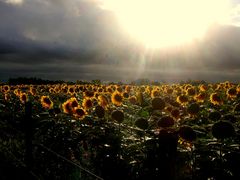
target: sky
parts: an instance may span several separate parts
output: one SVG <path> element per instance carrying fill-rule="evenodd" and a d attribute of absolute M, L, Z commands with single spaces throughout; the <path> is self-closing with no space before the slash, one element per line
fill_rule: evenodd
<path fill-rule="evenodd" d="M 228 81 L 240 82 L 240 0 L 231 0 L 231 7 L 230 22 L 225 24 L 213 24 L 209 26 L 203 37 L 194 39 L 190 42 L 171 47 L 149 48 L 131 36 L 119 22 L 116 13 L 110 9 L 103 8 L 103 0 L 0 0 L 0 80 L 5 82 L 8 78 L 25 77 L 36 77 L 44 79 L 69 81 L 101 79 L 103 81 L 118 81 L 129 82 L 136 79 L 145 78 L 156 81 L 160 81 L 175 82 L 188 79 L 215 82 L 230 80 Z"/>

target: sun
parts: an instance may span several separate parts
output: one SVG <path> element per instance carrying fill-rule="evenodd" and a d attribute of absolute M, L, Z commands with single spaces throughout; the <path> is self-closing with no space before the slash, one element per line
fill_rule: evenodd
<path fill-rule="evenodd" d="M 197 38 L 201 38 L 205 33 L 209 26 L 214 23 L 221 23 L 227 20 L 227 16 L 229 11 L 230 0 L 166 0 L 104 0 L 103 3 L 104 3 L 103 7 L 112 10 L 116 15 L 122 27 L 134 38 L 144 43 L 147 47 L 151 47 L 155 48 L 178 45 L 184 43 L 191 41 Z"/>

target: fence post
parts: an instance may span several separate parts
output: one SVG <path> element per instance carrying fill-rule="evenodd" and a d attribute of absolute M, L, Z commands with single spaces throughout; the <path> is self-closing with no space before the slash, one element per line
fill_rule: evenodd
<path fill-rule="evenodd" d="M 33 135 L 33 129 L 32 112 L 32 103 L 30 102 L 26 102 L 25 107 L 25 117 L 24 121 L 25 135 L 25 162 L 27 166 L 28 169 L 30 169 L 32 165 L 33 161 L 33 157 L 32 153 L 33 149 L 32 143 Z"/>

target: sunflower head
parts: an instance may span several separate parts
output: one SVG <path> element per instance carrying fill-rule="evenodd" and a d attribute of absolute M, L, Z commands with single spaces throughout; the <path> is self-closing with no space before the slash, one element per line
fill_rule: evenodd
<path fill-rule="evenodd" d="M 196 88 L 190 87 L 192 88 L 188 88 L 186 91 L 187 95 L 190 96 L 194 96 L 196 92 L 195 89 Z"/>
<path fill-rule="evenodd" d="M 179 109 L 173 109 L 171 112 L 171 116 L 176 119 L 179 119 L 180 117 L 180 113 Z"/>
<path fill-rule="evenodd" d="M 124 118 L 124 113 L 122 111 L 116 110 L 114 111 L 113 111 L 111 115 L 112 119 L 118 122 L 119 123 L 123 122 Z"/>
<path fill-rule="evenodd" d="M 37 89 L 34 87 L 30 87 L 30 90 L 29 91 L 31 95 L 35 96 L 37 93 Z"/>
<path fill-rule="evenodd" d="M 123 97 L 122 94 L 117 91 L 116 91 L 112 94 L 111 99 L 112 103 L 117 106 L 121 106 L 123 101 Z"/>
<path fill-rule="evenodd" d="M 195 103 L 193 103 L 189 105 L 187 109 L 187 112 L 191 115 L 197 115 L 200 110 L 200 108 L 199 104 Z"/>
<path fill-rule="evenodd" d="M 104 107 L 104 108 L 108 106 L 109 104 L 107 97 L 104 95 L 99 95 L 97 99 L 98 99 L 98 102 L 100 106 Z"/>
<path fill-rule="evenodd" d="M 160 95 L 160 91 L 158 89 L 154 89 L 153 91 L 152 89 L 151 96 L 153 98 L 161 96 Z"/>
<path fill-rule="evenodd" d="M 207 91 L 208 90 L 208 86 L 204 84 L 203 84 L 199 86 L 199 90 L 203 92 Z"/>
<path fill-rule="evenodd" d="M 190 141 L 191 142 L 195 140 L 197 136 L 196 137 L 196 132 L 189 126 L 182 126 L 181 128 L 180 126 L 179 132 L 179 136 L 186 141 Z"/>
<path fill-rule="evenodd" d="M 219 121 L 215 123 L 212 127 L 212 134 L 215 138 L 219 139 L 223 139 L 231 137 L 235 135 L 235 130 L 232 124 L 233 123 L 231 123 L 227 121 Z"/>
<path fill-rule="evenodd" d="M 194 99 L 198 102 L 204 102 L 204 101 L 206 97 L 207 96 L 205 92 L 202 92 L 194 96 Z"/>
<path fill-rule="evenodd" d="M 89 98 L 95 97 L 93 96 L 95 95 L 94 91 L 92 91 L 88 90 L 84 92 L 84 97 Z"/>
<path fill-rule="evenodd" d="M 77 107 L 74 109 L 74 116 L 80 119 L 83 119 L 87 113 L 86 112 L 83 108 Z"/>
<path fill-rule="evenodd" d="M 68 94 L 73 95 L 75 92 L 75 88 L 73 86 L 69 86 L 71 87 L 68 87 Z"/>
<path fill-rule="evenodd" d="M 186 105 L 188 103 L 188 99 L 187 96 L 183 95 L 179 95 L 177 98 L 177 102 L 183 105 Z"/>
<path fill-rule="evenodd" d="M 136 96 L 133 96 L 129 97 L 129 102 L 134 105 L 138 104 L 137 103 L 137 99 Z"/>
<path fill-rule="evenodd" d="M 82 103 L 83 108 L 86 110 L 90 109 L 93 105 L 93 103 L 91 99 L 89 98 L 84 98 L 83 102 Z"/>
<path fill-rule="evenodd" d="M 100 118 L 103 118 L 105 115 L 105 110 L 102 106 L 98 105 L 95 107 L 95 111 L 96 115 Z"/>
<path fill-rule="evenodd" d="M 229 88 L 226 93 L 229 98 L 232 99 L 237 97 L 237 92 L 236 88 L 232 88 L 234 87 L 230 88 Z"/>
<path fill-rule="evenodd" d="M 50 96 L 42 96 L 40 101 L 41 101 L 42 106 L 47 109 L 51 109 L 53 107 L 53 103 L 49 97 Z"/>
<path fill-rule="evenodd" d="M 75 97 L 71 97 L 73 98 L 70 98 L 71 106 L 73 109 L 77 107 L 78 107 L 79 104 L 78 103 L 77 99 Z"/>
<path fill-rule="evenodd" d="M 171 88 L 167 88 L 166 91 L 167 94 L 171 95 L 173 93 L 173 89 Z"/>
<path fill-rule="evenodd" d="M 158 127 L 165 128 L 173 126 L 174 124 L 175 123 L 173 118 L 169 116 L 164 116 L 158 121 L 157 125 L 158 123 Z"/>
<path fill-rule="evenodd" d="M 71 102 L 72 101 L 68 100 L 62 104 L 63 112 L 67 114 L 72 114 L 73 112 L 72 105 L 71 107 Z"/>
<path fill-rule="evenodd" d="M 152 101 L 152 106 L 154 110 L 161 110 L 165 108 L 165 102 L 162 98 L 156 97 L 157 98 L 153 98 Z"/>
<path fill-rule="evenodd" d="M 210 96 L 210 102 L 215 105 L 221 105 L 223 103 L 222 99 L 219 94 L 215 93 L 212 93 Z"/>

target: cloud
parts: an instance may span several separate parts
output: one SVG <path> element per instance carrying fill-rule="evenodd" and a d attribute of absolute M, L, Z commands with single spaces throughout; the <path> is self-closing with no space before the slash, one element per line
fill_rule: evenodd
<path fill-rule="evenodd" d="M 10 77 L 27 76 L 33 76 L 50 79 L 56 79 L 71 80 L 84 79 L 89 80 L 97 78 L 110 81 L 115 80 L 129 81 L 139 78 L 148 78 L 156 80 L 178 81 L 184 79 L 201 79 L 213 81 L 228 80 L 239 81 L 240 65 L 240 27 L 234 26 L 215 26 L 210 29 L 205 38 L 201 40 L 197 40 L 191 44 L 180 47 L 176 47 L 171 49 L 147 50 L 128 37 L 117 23 L 115 15 L 110 11 L 101 8 L 101 1 L 95 0 L 73 0 L 69 1 L 61 0 L 22 0 L 20 5 L 16 5 L 16 1 L 0 1 L 0 80 L 6 80 Z"/>

